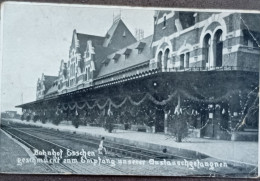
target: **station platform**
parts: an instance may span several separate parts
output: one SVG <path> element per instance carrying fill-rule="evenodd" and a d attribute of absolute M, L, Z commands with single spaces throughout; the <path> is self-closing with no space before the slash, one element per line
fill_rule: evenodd
<path fill-rule="evenodd" d="M 31 156 L 28 150 L 12 138 L 4 133 L 5 132 L 0 129 L 0 172 L 3 173 L 47 173 L 47 171 L 40 166 L 36 164 L 37 165 L 31 164 L 26 164 L 20 165 L 18 159 L 22 159 L 24 158 L 26 159 L 31 157 Z"/>
<path fill-rule="evenodd" d="M 128 144 L 154 150 L 161 151 L 166 148 L 170 153 L 176 151 L 184 156 L 187 155 L 193 155 L 204 154 L 211 157 L 225 161 L 228 161 L 240 164 L 246 164 L 254 166 L 258 166 L 258 142 L 246 141 L 235 141 L 217 140 L 201 138 L 186 138 L 181 142 L 175 142 L 175 139 L 168 136 L 164 134 L 151 133 L 139 132 L 127 130 L 117 130 L 114 132 L 110 133 L 104 130 L 105 129 L 100 127 L 80 126 L 78 129 L 70 125 L 61 124 L 57 126 L 50 123 L 43 124 L 39 122 L 29 122 L 18 120 L 9 120 L 11 121 L 38 126 L 55 129 L 59 129 L 61 131 L 65 131 L 74 132 L 78 134 L 82 134 L 89 135 L 100 138 L 104 136 L 106 140 L 113 141 L 117 143 L 121 143 Z"/>

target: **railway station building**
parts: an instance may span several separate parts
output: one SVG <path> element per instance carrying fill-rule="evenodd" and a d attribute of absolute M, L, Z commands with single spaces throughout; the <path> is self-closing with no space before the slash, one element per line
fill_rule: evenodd
<path fill-rule="evenodd" d="M 170 11 L 155 11 L 154 20 L 153 34 L 137 41 L 120 17 L 114 20 L 110 28 L 104 36 L 97 36 L 79 33 L 74 29 L 71 44 L 67 59 L 61 61 L 57 76 L 48 76 L 43 74 L 37 83 L 36 101 L 16 106 L 23 109 L 24 115 L 30 115 L 36 119 L 48 121 L 55 119 L 77 122 L 78 125 L 103 126 L 110 122 L 119 129 L 130 129 L 136 131 L 141 131 L 170 134 L 176 125 L 173 124 L 174 115 L 179 114 L 186 115 L 183 120 L 188 127 L 190 135 L 196 137 L 206 137 L 218 139 L 227 139 L 248 140 L 256 138 L 258 127 L 258 107 L 260 43 L 260 25 L 251 23 L 260 21 L 260 15 L 225 12 L 217 13 Z"/>

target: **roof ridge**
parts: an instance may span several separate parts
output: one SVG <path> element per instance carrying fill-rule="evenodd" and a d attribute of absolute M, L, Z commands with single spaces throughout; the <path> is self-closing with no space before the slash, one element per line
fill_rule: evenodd
<path fill-rule="evenodd" d="M 104 38 L 104 36 L 95 35 L 91 34 L 77 33 L 75 34 L 79 35 L 88 36 L 97 37 Z"/>

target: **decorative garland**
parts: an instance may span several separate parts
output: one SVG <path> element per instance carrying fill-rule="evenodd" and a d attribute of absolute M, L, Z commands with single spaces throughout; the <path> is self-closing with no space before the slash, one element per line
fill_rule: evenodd
<path fill-rule="evenodd" d="M 165 105 L 169 102 L 176 96 L 177 92 L 176 90 L 175 92 L 170 95 L 169 96 L 166 100 L 158 101 L 149 93 L 146 93 L 144 97 L 139 101 L 135 102 L 130 96 L 125 97 L 125 98 L 119 105 L 115 104 L 109 97 L 103 105 L 100 105 L 98 101 L 95 101 L 93 105 L 91 107 L 87 101 L 86 100 L 82 106 L 77 105 L 79 104 L 76 101 L 72 107 L 69 103 L 67 107 L 64 105 L 62 105 L 62 109 L 65 110 L 66 110 L 69 108 L 70 110 L 74 110 L 76 108 L 81 110 L 85 108 L 87 105 L 88 109 L 92 109 L 97 106 L 100 110 L 103 110 L 108 104 L 112 106 L 117 109 L 121 107 L 129 100 L 130 103 L 135 106 L 139 106 L 141 104 L 147 99 L 151 100 L 154 104 L 159 105 Z"/>
<path fill-rule="evenodd" d="M 100 110 L 104 110 L 104 109 L 108 104 L 110 109 L 111 105 L 112 106 L 116 109 L 121 108 L 128 100 L 132 105 L 136 106 L 140 106 L 144 101 L 148 99 L 154 103 L 154 104 L 163 106 L 170 102 L 176 96 L 178 92 L 186 98 L 191 100 L 192 101 L 204 103 L 216 103 L 220 102 L 224 100 L 229 100 L 231 96 L 237 93 L 238 93 L 240 98 L 242 93 L 238 90 L 234 91 L 230 91 L 224 95 L 215 99 L 211 100 L 200 99 L 190 94 L 186 91 L 182 90 L 175 91 L 175 92 L 168 96 L 168 98 L 164 100 L 160 101 L 156 100 L 150 93 L 146 93 L 143 98 L 139 101 L 134 101 L 131 96 L 126 96 L 122 102 L 118 104 L 114 103 L 111 99 L 112 98 L 108 98 L 103 105 L 100 104 L 97 99 L 91 106 L 87 101 L 84 102 L 82 106 L 80 106 L 78 102 L 75 102 L 74 105 L 67 104 L 67 106 L 63 104 L 61 107 L 61 110 L 65 110 L 69 109 L 71 110 L 78 109 L 82 110 L 86 107 L 89 109 L 93 109 L 97 106 Z M 227 132 L 228 134 L 232 134 L 232 132 L 236 131 L 239 127 L 243 125 L 245 121 L 244 121 L 247 115 L 245 115 L 244 119 L 242 119 L 238 122 L 234 128 L 230 128 L 230 131 L 224 128 L 218 122 L 219 128 Z M 259 88 L 257 87 L 256 87 L 248 93 L 247 98 L 242 115 L 243 117 L 246 107 L 248 106 L 251 95 L 256 94 L 258 97 L 258 94 L 254 92 Z M 208 119 L 207 122 L 200 128 L 199 129 L 200 130 L 206 127 L 209 121 Z M 198 129 L 193 126 L 191 125 L 186 121 L 186 124 L 190 127 L 194 129 Z M 255 99 L 254 103 L 254 105 L 256 101 Z"/>
<path fill-rule="evenodd" d="M 64 105 L 62 105 L 62 109 L 66 111 L 69 107 L 70 110 L 74 110 L 76 108 L 80 109 L 80 110 L 85 108 L 87 106 L 88 109 L 92 109 L 96 107 L 96 106 L 101 110 L 105 108 L 108 104 L 110 104 L 115 108 L 117 109 L 121 107 L 129 100 L 130 103 L 135 106 L 139 106 L 141 104 L 147 99 L 151 100 L 154 104 L 163 106 L 170 102 L 177 94 L 178 92 L 182 94 L 184 97 L 189 99 L 193 101 L 205 103 L 216 103 L 224 100 L 228 100 L 230 97 L 232 95 L 238 92 L 239 91 L 231 91 L 220 97 L 212 100 L 207 100 L 199 99 L 193 96 L 187 92 L 183 90 L 178 90 L 171 94 L 167 99 L 160 101 L 156 100 L 150 93 L 146 93 L 144 97 L 139 101 L 135 101 L 129 96 L 125 97 L 125 98 L 119 105 L 115 104 L 109 97 L 103 105 L 100 105 L 98 101 L 96 100 L 92 106 L 90 105 L 89 104 L 86 100 L 82 106 L 77 105 L 79 104 L 76 101 L 72 107 L 69 103 L 67 107 Z M 251 93 L 254 92 L 255 88 L 254 90 L 249 93 L 249 94 L 253 94 Z"/>
<path fill-rule="evenodd" d="M 228 100 L 229 99 L 231 95 L 235 94 L 235 93 L 239 91 L 230 91 L 224 95 L 218 98 L 211 100 L 207 100 L 199 99 L 195 97 L 183 90 L 180 90 L 180 93 L 185 97 L 192 100 L 193 101 L 205 103 L 217 103 L 224 100 Z"/>
<path fill-rule="evenodd" d="M 200 128 L 197 128 L 193 126 L 186 121 L 186 124 L 189 126 L 187 127 L 191 127 L 193 129 L 197 129 L 201 130 L 207 126 L 209 122 L 209 118 L 206 123 Z"/>
<path fill-rule="evenodd" d="M 145 95 L 139 102 L 135 102 L 129 95 L 128 98 L 128 99 L 132 105 L 137 106 L 138 106 L 145 101 L 148 97 L 148 93 L 146 94 Z"/>
<path fill-rule="evenodd" d="M 221 130 L 222 129 L 224 132 L 225 130 L 228 134 L 232 135 L 232 132 L 236 131 L 231 129 L 231 131 L 230 131 L 227 129 L 222 127 L 220 123 L 218 121 L 218 124 Z"/>
<path fill-rule="evenodd" d="M 251 91 L 248 93 L 246 102 L 242 112 L 242 119 L 235 125 L 234 129 L 231 129 L 231 131 L 233 131 L 237 130 L 242 127 L 242 126 L 246 124 L 247 123 L 245 123 L 248 112 L 246 115 L 244 115 L 245 113 L 245 111 L 249 103 L 249 99 L 252 94 L 256 94 L 256 98 L 257 97 L 253 104 L 253 105 L 258 102 L 258 99 L 256 99 L 260 96 L 259 95 L 258 93 L 254 93 L 254 91 L 255 91 L 259 88 L 258 86 L 256 87 Z M 248 109 L 249 112 L 249 110 L 252 106 Z"/>

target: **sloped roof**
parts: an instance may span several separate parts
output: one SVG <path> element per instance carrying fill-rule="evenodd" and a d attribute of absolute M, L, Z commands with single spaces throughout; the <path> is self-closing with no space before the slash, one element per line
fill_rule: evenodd
<path fill-rule="evenodd" d="M 95 53 L 95 59 L 94 64 L 95 62 L 95 68 L 97 73 L 94 74 L 97 74 L 98 73 L 102 65 L 103 61 L 105 61 L 106 57 L 110 54 L 116 51 L 117 51 L 117 50 L 106 47 L 100 46 L 101 45 L 96 45 L 95 47 L 94 45 Z"/>
<path fill-rule="evenodd" d="M 97 36 L 85 34 L 77 33 L 77 37 L 79 41 L 79 49 L 80 53 L 84 54 L 83 53 L 85 52 L 87 45 L 87 41 L 89 40 L 93 41 L 92 42 L 93 47 L 95 45 L 102 45 L 103 41 L 104 41 L 104 37 Z"/>
<path fill-rule="evenodd" d="M 44 75 L 44 77 L 45 81 L 44 79 L 45 92 L 47 92 L 52 86 L 54 81 L 58 79 L 58 76 L 50 76 Z"/>
<path fill-rule="evenodd" d="M 79 53 L 83 54 L 85 52 L 87 45 L 87 41 L 90 40 L 92 41 L 92 45 L 102 45 L 105 38 L 105 37 L 98 36 L 92 35 L 87 34 L 77 33 L 78 32 L 74 29 L 73 33 L 72 38 L 70 49 L 70 51 L 74 48 L 76 48 L 75 45 L 76 44 L 78 43 L 79 47 L 78 52 L 79 50 Z M 77 38 L 78 42 L 75 42 L 75 37 Z"/>
<path fill-rule="evenodd" d="M 254 23 L 256 22 L 260 22 L 260 14 L 241 14 L 241 18 L 242 24 L 241 22 L 242 29 L 248 30 L 246 29 L 249 28 L 250 30 L 251 31 L 258 32 L 259 34 L 260 30 L 260 23 Z"/>
<path fill-rule="evenodd" d="M 113 35 L 117 27 L 121 20 L 114 22 L 113 24 L 108 31 L 106 35 L 106 37 L 103 44 L 104 47 L 107 47 L 109 43 L 110 42 Z"/>
<path fill-rule="evenodd" d="M 108 58 L 106 58 L 100 63 L 104 64 L 108 64 L 110 61 L 110 59 Z"/>
<path fill-rule="evenodd" d="M 119 20 L 115 21 L 108 31 L 105 37 L 103 44 L 104 47 L 108 47 L 116 49 L 120 49 L 133 43 L 136 42 L 136 39 L 129 30 L 125 24 L 120 18 Z M 121 37 L 124 37 L 124 41 L 123 42 Z"/>
<path fill-rule="evenodd" d="M 47 95 L 54 93 L 58 91 L 58 86 L 56 83 L 55 85 L 49 88 L 46 94 Z"/>
<path fill-rule="evenodd" d="M 99 77 L 107 75 L 115 72 L 121 70 L 126 69 L 129 67 L 140 64 L 146 61 L 151 59 L 152 57 L 151 47 L 147 45 L 149 45 L 151 43 L 152 39 L 152 35 L 150 36 L 145 38 L 127 47 L 117 51 L 114 53 L 109 55 L 105 58 L 102 60 L 105 61 L 105 59 L 113 59 L 113 58 L 115 54 L 119 54 L 123 55 L 126 50 L 127 49 L 131 49 L 133 50 L 126 59 L 125 56 L 120 56 L 120 58 L 115 62 L 116 61 L 111 61 L 106 65 L 103 64 L 101 68 L 97 77 Z M 147 47 L 146 45 L 143 50 L 139 55 L 137 49 L 135 49 L 138 45 L 141 41 L 142 42 L 146 43 Z"/>

